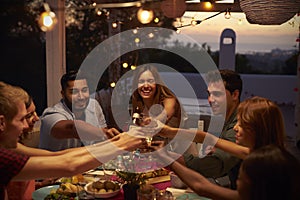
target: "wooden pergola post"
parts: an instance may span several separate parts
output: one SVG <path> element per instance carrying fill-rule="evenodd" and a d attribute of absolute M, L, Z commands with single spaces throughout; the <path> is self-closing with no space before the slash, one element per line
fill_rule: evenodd
<path fill-rule="evenodd" d="M 49 3 L 50 7 L 59 9 L 54 10 L 58 21 L 55 28 L 53 30 L 46 33 L 46 76 L 47 82 L 46 80 L 47 86 L 47 106 L 51 106 L 58 102 L 61 98 L 60 91 L 61 90 L 60 83 L 60 78 L 66 71 L 66 60 L 65 56 L 66 52 L 65 31 L 65 9 L 64 11 L 65 5 L 65 0 L 47 0 L 47 3 Z"/>
<path fill-rule="evenodd" d="M 295 122 L 297 134 L 296 135 L 296 144 L 299 149 L 300 149 L 300 41 L 298 44 L 298 52 L 297 69 L 297 88 L 296 93 L 297 91 L 296 97 L 295 114 Z M 299 40 L 300 38 L 300 24 L 299 26 Z"/>

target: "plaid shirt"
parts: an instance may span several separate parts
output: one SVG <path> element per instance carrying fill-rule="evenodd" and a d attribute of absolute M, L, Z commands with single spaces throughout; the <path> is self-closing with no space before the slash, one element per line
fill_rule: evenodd
<path fill-rule="evenodd" d="M 30 157 L 28 156 L 20 154 L 8 149 L 0 148 L 0 199 L 4 199 L 5 195 L 5 189 L 7 185 L 14 176 L 20 172 Z"/>

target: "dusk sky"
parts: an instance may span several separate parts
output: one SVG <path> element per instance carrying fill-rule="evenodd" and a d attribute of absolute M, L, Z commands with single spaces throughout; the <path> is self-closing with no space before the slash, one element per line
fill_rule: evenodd
<path fill-rule="evenodd" d="M 261 25 L 249 24 L 247 21 L 244 13 L 231 13 L 231 19 L 225 19 L 223 12 L 222 14 L 207 20 L 196 26 L 188 26 L 180 29 L 182 34 L 188 35 L 201 44 L 206 43 L 210 46 L 213 51 L 219 50 L 219 42 L 222 31 L 227 28 L 231 28 L 235 31 L 237 39 L 236 53 L 255 51 L 269 51 L 276 48 L 287 49 L 296 49 L 296 42 L 299 32 L 300 17 L 296 16 L 287 22 L 281 25 Z M 181 22 L 184 24 L 189 24 L 193 17 L 197 20 L 202 20 L 216 13 L 202 12 L 185 12 Z M 288 23 L 294 21 L 295 27 Z"/>

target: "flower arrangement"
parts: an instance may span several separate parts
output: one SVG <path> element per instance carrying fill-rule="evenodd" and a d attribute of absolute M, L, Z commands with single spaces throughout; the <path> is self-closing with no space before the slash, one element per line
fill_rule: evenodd
<path fill-rule="evenodd" d="M 125 184 L 134 185 L 142 185 L 146 183 L 146 180 L 150 177 L 147 177 L 145 173 L 141 173 L 122 171 L 116 171 L 116 173 L 117 177 L 121 179 Z"/>

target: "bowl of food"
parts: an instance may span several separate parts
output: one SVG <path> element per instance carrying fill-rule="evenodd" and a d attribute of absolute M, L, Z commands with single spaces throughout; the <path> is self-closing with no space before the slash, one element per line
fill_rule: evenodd
<path fill-rule="evenodd" d="M 38 193 L 36 193 L 38 190 L 35 191 L 32 196 L 34 200 L 35 199 L 39 200 L 42 199 L 46 200 L 63 199 L 69 199 L 71 200 L 76 199 L 77 195 L 81 193 L 84 190 L 82 186 L 78 185 L 75 185 L 71 183 L 62 183 L 61 185 L 53 187 L 49 186 L 42 188 L 39 189 L 40 192 L 46 192 L 48 191 L 48 195 L 47 195 L 43 198 L 40 197 L 42 196 Z M 50 192 L 49 190 L 46 189 L 50 189 L 51 188 Z M 44 193 L 40 193 L 42 194 Z M 41 196 L 38 196 L 39 195 Z"/>
<path fill-rule="evenodd" d="M 84 188 L 87 193 L 97 198 L 108 198 L 116 196 L 120 191 L 120 184 L 116 182 L 107 180 L 98 180 L 98 181 L 87 183 Z"/>

